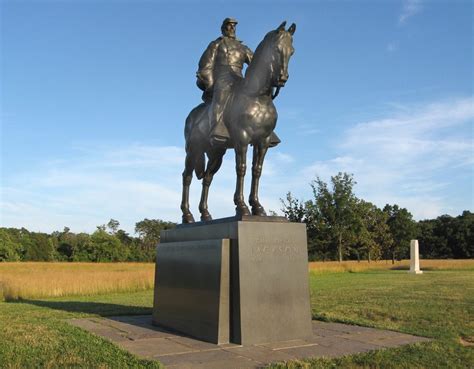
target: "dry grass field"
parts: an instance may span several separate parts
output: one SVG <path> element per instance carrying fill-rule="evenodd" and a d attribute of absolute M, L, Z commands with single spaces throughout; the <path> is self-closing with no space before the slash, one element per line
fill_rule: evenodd
<path fill-rule="evenodd" d="M 353 272 L 361 272 L 371 270 L 409 270 L 410 260 L 396 261 L 394 265 L 390 260 L 384 260 L 382 261 L 370 262 L 364 261 L 344 261 L 340 263 L 336 261 L 318 262 L 309 262 L 309 270 L 315 273 Z M 420 268 L 423 270 L 470 270 L 474 269 L 474 259 L 468 259 L 426 260 L 421 259 L 420 262 Z"/>
<path fill-rule="evenodd" d="M 36 298 L 81 295 L 94 295 L 115 292 L 132 292 L 146 290 L 153 288 L 154 280 L 154 263 L 72 263 L 38 262 L 16 262 L 14 263 L 0 263 L 0 300 L 15 300 L 23 298 Z"/>
<path fill-rule="evenodd" d="M 96 295 L 119 292 L 134 292 L 152 289 L 154 284 L 154 263 L 78 263 L 34 262 L 16 262 L 14 263 L 0 263 L 0 299 L 9 301 L 21 299 L 72 296 Z M 403 260 L 392 265 L 391 261 L 381 261 L 368 263 L 367 261 L 323 262 L 309 262 L 309 270 L 313 273 L 362 272 L 372 270 L 398 270 L 409 269 L 409 260 Z M 474 270 L 474 260 L 421 260 L 420 265 L 423 270 Z"/>

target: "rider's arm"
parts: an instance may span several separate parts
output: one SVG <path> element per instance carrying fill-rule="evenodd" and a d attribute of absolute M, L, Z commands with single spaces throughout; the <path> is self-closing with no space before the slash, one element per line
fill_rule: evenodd
<path fill-rule="evenodd" d="M 252 60 L 253 56 L 253 53 L 251 49 L 247 47 L 245 47 L 246 49 L 246 56 L 245 63 L 250 64 Z"/>
<path fill-rule="evenodd" d="M 202 55 L 199 61 L 198 70 L 196 74 L 197 78 L 197 85 L 205 91 L 213 85 L 213 71 L 215 58 L 216 54 L 219 44 L 219 40 L 212 41 Z"/>

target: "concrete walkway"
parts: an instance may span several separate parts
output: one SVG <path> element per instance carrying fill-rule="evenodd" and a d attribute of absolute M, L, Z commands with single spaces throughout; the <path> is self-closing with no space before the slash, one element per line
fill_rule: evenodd
<path fill-rule="evenodd" d="M 142 358 L 158 360 L 170 369 L 218 369 L 261 368 L 271 363 L 316 357 L 336 357 L 386 348 L 397 347 L 402 345 L 430 341 L 425 338 L 389 331 L 336 323 L 328 323 L 316 321 L 312 322 L 313 336 L 305 340 L 297 340 L 248 346 L 240 346 L 235 344 L 217 345 L 201 341 L 165 330 L 151 325 L 151 315 L 144 316 L 123 316 L 119 317 L 75 319 L 68 321 L 73 325 L 110 340 L 126 350 Z"/>

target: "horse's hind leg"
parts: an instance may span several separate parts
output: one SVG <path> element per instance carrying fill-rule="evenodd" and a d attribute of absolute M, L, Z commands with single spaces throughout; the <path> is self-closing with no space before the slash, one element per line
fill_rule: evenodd
<path fill-rule="evenodd" d="M 183 179 L 182 197 L 181 208 L 183 214 L 182 219 L 183 223 L 194 223 L 194 218 L 192 214 L 189 209 L 189 190 L 192 179 L 194 167 L 194 159 L 191 153 L 187 151 L 185 162 L 185 168 L 182 175 Z"/>
<path fill-rule="evenodd" d="M 244 180 L 245 175 L 246 171 L 246 165 L 247 145 L 241 146 L 237 144 L 235 145 L 236 167 L 236 171 L 237 177 L 236 184 L 236 188 L 234 196 L 234 202 L 236 206 L 236 215 L 241 216 L 250 215 L 250 211 L 245 203 L 243 194 Z"/>
<path fill-rule="evenodd" d="M 259 185 L 259 181 L 262 171 L 264 158 L 268 149 L 268 146 L 264 144 L 260 144 L 258 145 L 254 145 L 253 155 L 252 174 L 251 190 L 249 198 L 249 203 L 252 208 L 252 214 L 259 216 L 266 216 L 266 213 L 262 205 L 260 204 L 258 196 Z"/>
<path fill-rule="evenodd" d="M 214 174 L 218 171 L 221 166 L 226 149 L 215 149 L 209 153 L 209 158 L 207 166 L 206 171 L 202 180 L 202 187 L 201 198 L 199 206 L 199 209 L 201 213 L 201 221 L 207 221 L 212 220 L 212 217 L 208 210 L 208 196 L 209 188 L 212 182 Z"/>

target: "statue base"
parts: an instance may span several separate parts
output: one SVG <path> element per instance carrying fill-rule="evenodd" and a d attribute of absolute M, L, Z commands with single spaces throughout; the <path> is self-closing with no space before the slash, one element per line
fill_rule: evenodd
<path fill-rule="evenodd" d="M 153 316 L 154 323 L 206 341 L 221 344 L 230 342 L 245 345 L 307 338 L 312 335 L 308 277 L 308 265 L 306 231 L 305 224 L 288 222 L 284 217 L 236 217 L 180 225 L 176 229 L 162 231 L 161 242 L 157 247 Z"/>

